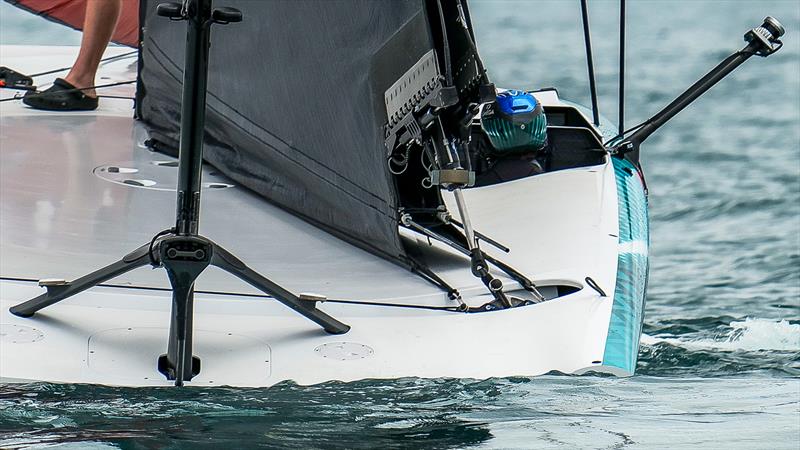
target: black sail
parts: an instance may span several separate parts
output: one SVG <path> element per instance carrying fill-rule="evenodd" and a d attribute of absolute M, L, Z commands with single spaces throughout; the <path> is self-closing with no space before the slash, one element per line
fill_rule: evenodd
<path fill-rule="evenodd" d="M 205 159 L 236 182 L 251 189 L 276 204 L 347 241 L 392 260 L 403 262 L 406 256 L 397 227 L 398 192 L 387 166 L 384 128 L 387 123 L 387 108 L 384 93 L 414 65 L 436 48 L 441 38 L 438 16 L 430 20 L 431 0 L 314 0 L 216 0 L 214 7 L 229 6 L 242 10 L 244 21 L 236 25 L 215 27 L 212 32 L 205 148 Z M 155 15 L 156 5 L 164 0 L 141 0 L 142 39 L 136 116 L 149 128 L 154 148 L 167 151 L 178 148 L 181 81 L 185 27 Z"/>

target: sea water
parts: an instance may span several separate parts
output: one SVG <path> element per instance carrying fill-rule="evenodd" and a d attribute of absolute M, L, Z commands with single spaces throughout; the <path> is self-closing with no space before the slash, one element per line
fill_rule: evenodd
<path fill-rule="evenodd" d="M 332 383 L 303 387 L 288 382 L 268 389 L 132 389 L 77 385 L 32 384 L 0 386 L 0 448 L 402 448 L 685 448 L 800 449 L 800 1 L 629 1 L 626 122 L 629 127 L 647 118 L 731 52 L 743 46 L 742 33 L 770 14 L 781 20 L 787 30 L 784 49 L 765 60 L 754 57 L 646 142 L 642 157 L 651 195 L 652 267 L 637 375 L 630 378 L 555 375 L 483 380 L 432 380 L 410 379 Z M 563 97 L 586 104 L 589 98 L 578 1 L 474 1 L 470 2 L 479 47 L 493 80 L 502 87 L 529 89 L 555 85 Z M 590 4 L 601 113 L 616 121 L 618 2 L 593 0 Z M 79 35 L 0 3 L 0 38 L 3 43 L 78 43 Z"/>

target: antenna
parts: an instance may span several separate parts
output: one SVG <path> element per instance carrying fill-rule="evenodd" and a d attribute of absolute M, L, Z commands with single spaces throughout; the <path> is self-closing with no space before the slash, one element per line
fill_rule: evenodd
<path fill-rule="evenodd" d="M 583 25 L 585 45 L 587 57 L 587 63 L 589 75 L 590 92 L 592 105 L 593 118 L 593 122 L 596 126 L 599 125 L 599 113 L 593 61 L 590 31 L 588 9 L 587 0 L 581 0 L 581 5 Z"/>
<path fill-rule="evenodd" d="M 620 29 L 619 36 L 620 40 L 619 47 L 619 106 L 618 111 L 619 115 L 618 122 L 618 126 L 619 134 L 623 134 L 625 129 L 624 126 L 624 110 L 625 104 L 624 100 L 625 76 L 625 29 L 626 21 L 625 0 L 620 0 Z"/>

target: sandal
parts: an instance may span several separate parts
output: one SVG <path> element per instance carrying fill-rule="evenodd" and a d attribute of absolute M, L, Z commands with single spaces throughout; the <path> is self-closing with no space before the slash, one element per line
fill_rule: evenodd
<path fill-rule="evenodd" d="M 35 109 L 55 111 L 86 111 L 95 110 L 98 106 L 98 99 L 87 95 L 76 87 L 61 78 L 57 78 L 54 82 L 53 86 L 46 90 L 41 92 L 28 92 L 22 99 L 23 103 Z"/>

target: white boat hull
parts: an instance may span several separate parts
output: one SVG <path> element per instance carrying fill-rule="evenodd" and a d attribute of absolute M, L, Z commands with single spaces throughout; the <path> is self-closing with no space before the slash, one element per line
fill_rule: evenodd
<path fill-rule="evenodd" d="M 573 286 L 576 291 L 539 304 L 506 310 L 468 314 L 438 310 L 325 302 L 319 308 L 353 328 L 346 335 L 330 336 L 308 320 L 218 270 L 208 269 L 198 280 L 194 323 L 195 353 L 202 361 L 201 371 L 189 385 L 268 386 L 288 379 L 306 385 L 331 380 L 349 381 L 367 378 L 432 377 L 477 378 L 538 375 L 549 372 L 580 373 L 592 370 L 620 375 L 633 374 L 641 325 L 647 259 L 646 202 L 638 174 L 608 157 L 605 164 L 544 174 L 464 192 L 475 228 L 513 249 L 509 254 L 484 248 L 543 286 Z M 166 277 L 162 270 L 140 269 L 39 312 L 30 319 L 10 315 L 8 308 L 43 293 L 34 280 L 45 278 L 72 279 L 110 263 L 148 241 L 157 232 L 173 225 L 175 168 L 160 164 L 171 159 L 145 149 L 143 131 L 134 125 L 129 100 L 105 99 L 97 112 L 65 115 L 33 111 L 16 102 L 0 103 L 0 171 L 0 381 L 41 381 L 136 386 L 173 384 L 156 370 L 156 359 L 166 351 L 171 300 Z M 435 307 L 456 306 L 444 293 L 404 269 L 336 239 L 238 187 L 209 187 L 204 198 L 201 232 L 229 249 L 253 268 L 294 292 L 315 292 L 333 299 Z M 468 304 L 478 306 L 491 300 L 479 281 L 471 275 L 464 258 L 436 242 L 426 249 L 433 270 L 461 291 Z M 69 65 L 75 48 L 4 48 L 2 64 L 33 73 L 57 65 Z M 109 65 L 102 70 L 112 80 L 131 79 L 130 60 Z M 229 182 L 209 168 L 203 180 L 221 185 Z M 546 105 L 560 102 L 552 93 L 539 97 Z M 44 52 L 58 55 L 46 60 L 25 56 Z M 589 276 L 607 296 L 586 285 Z M 501 276 L 510 291 L 517 283 Z M 408 235 L 428 246 L 423 237 Z"/>

